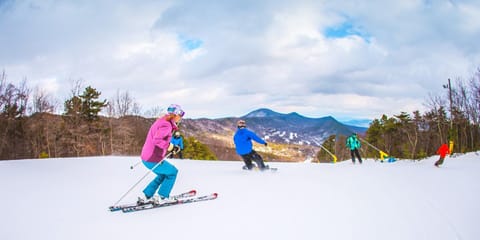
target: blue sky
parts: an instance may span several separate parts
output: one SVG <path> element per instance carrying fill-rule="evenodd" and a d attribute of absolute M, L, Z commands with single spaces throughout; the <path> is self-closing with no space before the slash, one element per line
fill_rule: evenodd
<path fill-rule="evenodd" d="M 178 38 L 179 43 L 186 52 L 194 51 L 197 49 L 201 48 L 203 44 L 203 41 L 200 39 L 193 38 L 181 35 L 179 35 Z"/>
<path fill-rule="evenodd" d="M 339 120 L 380 118 L 383 113 L 390 115 L 424 109 L 429 94 L 440 94 L 446 91 L 441 87 L 449 79 L 469 79 L 480 65 L 480 1 L 425 1 L 417 0 L 395 1 L 272 1 L 158 1 L 150 0 L 128 1 L 58 1 L 52 0 L 32 1 L 28 0 L 20 1 L 0 1 L 0 69 L 5 70 L 9 82 L 19 82 L 26 78 L 29 86 L 43 88 L 62 102 L 69 96 L 72 79 L 82 79 L 85 86 L 91 85 L 99 90 L 106 99 L 113 98 L 118 91 L 128 91 L 144 111 L 174 103 L 182 105 L 190 118 L 240 116 L 258 108 L 268 108 L 283 113 L 296 112 L 309 117 L 335 116 Z"/>
<path fill-rule="evenodd" d="M 364 41 L 369 42 L 370 37 L 368 33 L 363 31 L 359 27 L 355 26 L 353 21 L 347 18 L 344 22 L 339 23 L 339 25 L 326 27 L 324 31 L 324 36 L 327 38 L 345 38 L 349 37 L 356 36 L 363 38 Z"/>

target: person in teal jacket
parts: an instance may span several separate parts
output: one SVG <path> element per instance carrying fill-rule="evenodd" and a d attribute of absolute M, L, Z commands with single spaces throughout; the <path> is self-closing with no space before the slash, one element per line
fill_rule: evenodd
<path fill-rule="evenodd" d="M 362 164 L 362 160 L 360 155 L 359 153 L 359 149 L 361 146 L 361 144 L 358 138 L 356 133 L 353 133 L 352 135 L 347 138 L 346 143 L 347 148 L 351 151 L 350 152 L 353 164 L 355 164 L 355 155 L 358 159 L 360 164 Z"/>
<path fill-rule="evenodd" d="M 256 164 L 260 170 L 264 170 L 269 167 L 264 164 L 262 157 L 253 149 L 252 140 L 264 145 L 267 146 L 267 142 L 260 138 L 253 132 L 246 128 L 246 122 L 243 120 L 239 120 L 237 123 L 237 130 L 233 138 L 236 149 L 237 154 L 241 156 L 245 164 L 246 165 L 242 168 L 246 170 L 251 170 L 254 166 L 252 162 L 253 160 Z"/>

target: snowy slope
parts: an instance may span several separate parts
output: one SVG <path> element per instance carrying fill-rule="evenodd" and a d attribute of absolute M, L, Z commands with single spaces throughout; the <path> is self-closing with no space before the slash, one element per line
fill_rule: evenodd
<path fill-rule="evenodd" d="M 173 193 L 195 188 L 200 193 L 219 192 L 217 200 L 132 213 L 110 212 L 106 208 L 118 200 L 147 171 L 140 165 L 132 171 L 129 167 L 139 159 L 135 157 L 108 157 L 7 161 L 0 162 L 0 206 L 4 207 L 0 215 L 0 239 L 9 240 L 49 239 L 113 239 L 117 240 L 152 239 L 317 239 L 480 239 L 480 231 L 477 220 L 480 216 L 480 161 L 476 152 L 454 158 L 447 158 L 443 168 L 433 168 L 434 157 L 420 162 L 408 161 L 392 163 L 381 163 L 369 160 L 362 165 L 353 165 L 349 162 L 334 164 L 286 163 L 269 163 L 279 169 L 278 173 L 241 171 L 241 162 L 172 160 L 180 171 Z M 124 202 L 133 201 L 148 181 L 144 181 L 126 198 Z"/>

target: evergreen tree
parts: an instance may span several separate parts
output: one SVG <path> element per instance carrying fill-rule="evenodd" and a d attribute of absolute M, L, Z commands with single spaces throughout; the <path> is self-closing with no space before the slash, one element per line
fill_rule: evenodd
<path fill-rule="evenodd" d="M 77 96 L 73 96 L 73 97 L 65 101 L 65 115 L 70 116 L 77 116 L 81 115 L 82 107 L 82 102 L 81 98 Z"/>
<path fill-rule="evenodd" d="M 93 121 L 98 120 L 98 114 L 103 108 L 107 106 L 106 100 L 100 101 L 98 99 L 102 93 L 93 88 L 89 85 L 81 95 L 72 97 L 65 102 L 65 114 L 69 116 L 80 116 L 84 119 L 88 121 Z"/>
<path fill-rule="evenodd" d="M 217 160 L 217 158 L 213 152 L 208 148 L 208 146 L 202 143 L 193 137 L 188 137 L 184 139 L 184 143 L 185 147 L 183 153 L 184 158 L 190 159 L 203 160 Z"/>
<path fill-rule="evenodd" d="M 106 107 L 106 100 L 100 101 L 97 99 L 100 97 L 101 93 L 95 89 L 90 86 L 88 86 L 85 90 L 82 95 L 78 96 L 82 99 L 82 114 L 85 119 L 89 121 L 99 120 L 98 119 L 98 115 L 101 110 L 105 107 Z"/>
<path fill-rule="evenodd" d="M 328 139 L 323 142 L 322 146 L 332 153 L 333 153 L 337 152 L 335 151 L 336 135 L 331 135 Z M 323 149 L 320 149 L 317 154 L 316 156 L 316 160 L 319 162 L 332 162 L 332 156 Z"/>

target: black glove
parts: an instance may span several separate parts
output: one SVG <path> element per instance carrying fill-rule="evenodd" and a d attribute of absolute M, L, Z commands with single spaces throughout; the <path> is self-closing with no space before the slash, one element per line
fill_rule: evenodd
<path fill-rule="evenodd" d="M 264 145 L 267 146 L 268 144 L 267 145 L 266 141 Z"/>
<path fill-rule="evenodd" d="M 176 153 L 180 152 L 180 150 L 181 150 L 179 146 L 174 146 L 173 148 L 173 152 Z"/>

